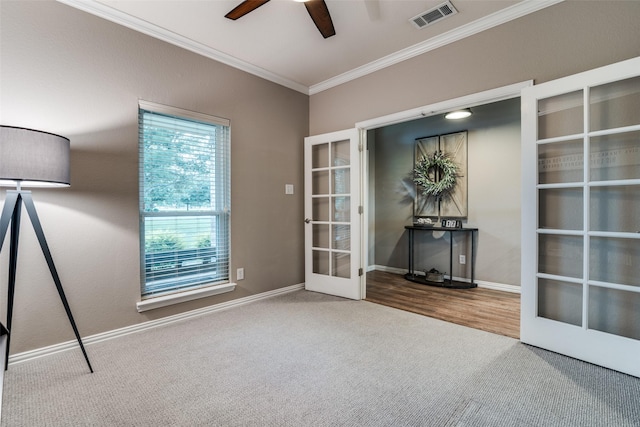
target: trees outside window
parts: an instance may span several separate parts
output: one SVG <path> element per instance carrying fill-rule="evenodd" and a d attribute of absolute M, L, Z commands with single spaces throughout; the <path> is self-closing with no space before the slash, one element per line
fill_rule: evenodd
<path fill-rule="evenodd" d="M 229 126 L 226 120 L 174 108 L 141 102 L 139 113 L 141 249 L 142 295 L 148 297 L 193 287 L 229 281 L 229 195 L 230 191 L 229 168 Z"/>

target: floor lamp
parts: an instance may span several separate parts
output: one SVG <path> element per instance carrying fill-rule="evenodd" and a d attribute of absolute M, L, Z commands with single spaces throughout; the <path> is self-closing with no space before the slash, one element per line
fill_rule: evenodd
<path fill-rule="evenodd" d="M 22 187 L 62 187 L 69 186 L 69 161 L 70 141 L 66 138 L 53 134 L 30 129 L 6 126 L 0 126 L 0 186 L 15 186 L 17 190 L 8 190 L 0 217 L 0 252 L 10 225 L 10 241 L 7 315 L 6 327 L 0 323 L 0 332 L 6 331 L 6 349 L 4 361 L 5 371 L 8 365 L 15 286 L 20 225 L 22 205 L 24 204 L 63 305 L 90 371 L 94 373 L 80 336 L 66 297 L 33 202 L 31 191 L 22 190 Z"/>

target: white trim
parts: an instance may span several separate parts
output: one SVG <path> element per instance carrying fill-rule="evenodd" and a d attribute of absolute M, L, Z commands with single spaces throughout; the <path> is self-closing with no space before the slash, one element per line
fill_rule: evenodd
<path fill-rule="evenodd" d="M 528 80 L 472 94 L 452 99 L 407 110 L 355 123 L 356 128 L 367 130 L 400 123 L 434 115 L 443 113 L 453 109 L 462 108 L 468 108 L 481 105 L 519 97 L 522 90 L 529 87 L 533 86 L 533 80 Z"/>
<path fill-rule="evenodd" d="M 369 259 L 369 212 L 368 195 L 365 193 L 368 192 L 369 168 L 369 163 L 368 159 L 369 155 L 367 137 L 367 132 L 362 129 L 357 129 L 359 137 L 359 156 L 360 171 L 359 206 L 362 208 L 360 218 L 360 258 L 359 263 L 360 271 L 365 270 L 368 265 Z M 366 275 L 362 274 L 360 278 L 360 293 L 362 299 L 366 299 Z"/>
<path fill-rule="evenodd" d="M 379 271 L 402 275 L 409 273 L 407 269 L 398 268 L 380 265 L 372 265 L 367 268 L 367 272 L 374 271 Z"/>
<path fill-rule="evenodd" d="M 141 109 L 158 113 L 176 116 L 202 122 L 228 127 L 230 126 L 230 120 L 225 118 L 220 117 L 184 109 L 180 108 L 139 99 L 138 102 L 139 108 Z"/>
<path fill-rule="evenodd" d="M 513 293 L 520 294 L 521 292 L 521 287 L 517 285 L 507 284 L 492 282 L 476 280 L 476 284 L 481 288 L 490 289 L 500 291 Z M 462 279 L 458 279 L 454 277 L 454 280 L 458 280 L 462 281 Z"/>
<path fill-rule="evenodd" d="M 309 87 L 234 57 L 230 55 L 125 13 L 94 0 L 56 0 L 59 2 L 174 45 L 289 88 L 308 95 L 312 95 L 356 79 L 462 39 L 556 4 L 565 0 L 524 0 L 514 5 L 425 41 L 409 47 Z"/>
<path fill-rule="evenodd" d="M 202 298 L 233 291 L 236 285 L 235 283 L 226 283 L 222 284 L 202 287 L 182 292 L 177 292 L 160 296 L 145 299 L 136 303 L 137 312 L 142 312 L 163 307 Z"/>
<path fill-rule="evenodd" d="M 401 50 L 369 63 L 309 87 L 309 94 L 313 95 L 364 76 L 428 52 L 505 23 L 561 2 L 565 0 L 523 0 L 523 1 L 482 18 L 444 33 L 422 42 Z"/>
<path fill-rule="evenodd" d="M 501 291 L 520 294 L 520 286 L 516 285 L 499 283 L 479 280 L 474 280 L 478 287 L 483 288 Z M 390 273 L 403 275 L 408 273 L 407 269 L 377 265 L 372 265 L 367 268 L 367 272 L 376 271 L 381 271 Z M 462 278 L 454 276 L 453 280 L 464 282 L 470 282 L 470 278 Z"/>
<path fill-rule="evenodd" d="M 360 251 L 362 241 L 360 236 L 362 217 L 359 213 L 360 201 L 360 179 L 363 168 L 360 163 L 361 158 L 360 145 L 360 133 L 356 128 L 346 130 L 311 136 L 304 138 L 304 180 L 305 184 L 304 207 L 305 218 L 313 218 L 313 171 L 320 170 L 325 171 L 334 169 L 339 166 L 330 165 L 329 167 L 313 168 L 313 147 L 319 144 L 326 144 L 335 141 L 347 141 L 349 145 L 349 166 L 345 166 L 351 170 L 349 192 L 345 194 L 350 197 L 350 210 L 351 214 L 347 221 L 339 223 L 350 225 L 350 242 L 358 242 L 358 244 L 352 244 L 349 250 L 341 250 L 331 249 L 331 251 L 350 255 L 350 274 L 344 277 L 314 273 L 313 264 L 313 254 L 318 248 L 312 248 L 313 236 L 313 224 L 339 224 L 335 221 L 324 221 L 312 220 L 305 227 L 305 289 L 356 300 L 363 300 L 363 291 L 366 292 L 364 278 L 360 276 L 359 268 L 362 267 Z"/>
<path fill-rule="evenodd" d="M 280 295 L 304 289 L 304 283 L 285 287 L 262 293 L 241 298 L 218 304 L 166 317 L 101 333 L 83 338 L 83 342 L 85 346 L 101 342 L 139 332 L 203 315 L 220 311 Z M 49 346 L 16 354 L 9 357 L 9 365 L 24 362 L 54 354 L 59 352 L 78 348 L 77 341 L 73 340 Z"/>

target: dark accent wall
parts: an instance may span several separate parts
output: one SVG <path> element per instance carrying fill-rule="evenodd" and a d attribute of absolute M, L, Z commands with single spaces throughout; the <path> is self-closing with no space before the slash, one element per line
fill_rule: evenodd
<path fill-rule="evenodd" d="M 473 108 L 472 117 L 457 121 L 446 120 L 440 115 L 376 129 L 373 143 L 375 156 L 370 158 L 374 172 L 369 195 L 374 201 L 374 211 L 369 227 L 374 255 L 369 262 L 377 266 L 407 269 L 408 251 L 407 233 L 403 226 L 413 224 L 413 197 L 415 189 L 411 180 L 411 172 L 413 167 L 415 138 L 468 130 L 468 218 L 463 220 L 464 226 L 479 228 L 476 250 L 476 279 L 501 284 L 520 285 L 520 99 L 516 98 Z M 470 277 L 470 257 L 471 241 L 460 235 L 454 237 L 454 270 L 449 272 L 449 235 L 434 239 L 432 233 L 416 233 L 416 267 L 423 271 L 433 268 L 461 277 Z M 459 254 L 465 254 L 468 260 L 466 266 L 458 263 Z"/>

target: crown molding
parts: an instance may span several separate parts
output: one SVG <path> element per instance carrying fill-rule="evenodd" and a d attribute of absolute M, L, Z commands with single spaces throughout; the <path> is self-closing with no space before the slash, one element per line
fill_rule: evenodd
<path fill-rule="evenodd" d="M 309 94 L 307 86 L 301 84 L 244 61 L 183 36 L 100 3 L 95 0 L 55 0 L 58 2 L 126 27 L 214 60 L 264 79 L 292 89 L 305 94 Z"/>
<path fill-rule="evenodd" d="M 516 4 L 485 17 L 389 55 L 309 87 L 239 59 L 198 42 L 135 17 L 93 0 L 56 0 L 58 2 L 94 15 L 158 39 L 214 60 L 307 95 L 313 95 L 364 76 L 462 39 L 561 2 L 565 0 L 524 0 Z"/>
<path fill-rule="evenodd" d="M 309 94 L 313 95 L 372 73 L 444 46 L 526 15 L 556 4 L 565 0 L 524 0 L 519 3 L 457 28 L 384 57 L 309 87 Z"/>

